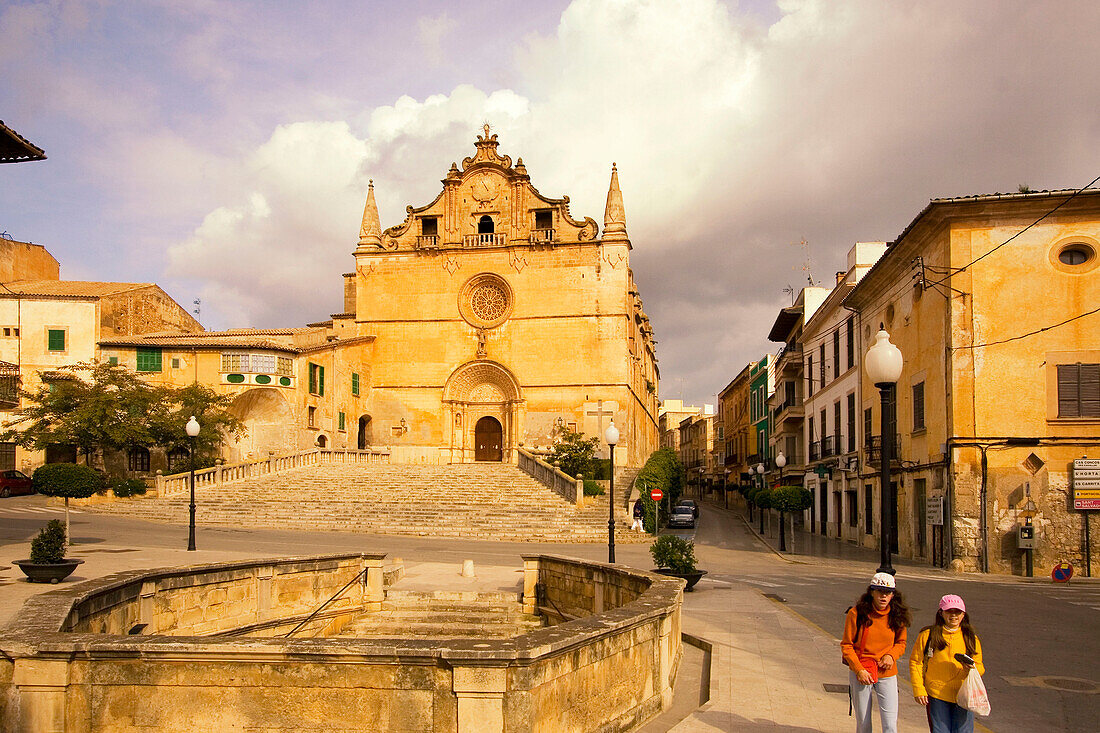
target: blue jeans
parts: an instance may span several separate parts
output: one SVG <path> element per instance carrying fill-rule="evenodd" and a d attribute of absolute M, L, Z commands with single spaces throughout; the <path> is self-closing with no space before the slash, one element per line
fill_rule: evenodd
<path fill-rule="evenodd" d="M 851 700 L 856 724 L 856 733 L 872 733 L 872 719 L 874 708 L 878 708 L 883 733 L 897 733 L 898 703 L 898 691 L 897 676 L 886 677 L 871 685 L 863 685 L 858 682 L 855 672 L 849 670 Z"/>
<path fill-rule="evenodd" d="M 954 703 L 930 697 L 927 709 L 927 714 L 931 733 L 973 733 L 974 727 L 974 714 Z"/>

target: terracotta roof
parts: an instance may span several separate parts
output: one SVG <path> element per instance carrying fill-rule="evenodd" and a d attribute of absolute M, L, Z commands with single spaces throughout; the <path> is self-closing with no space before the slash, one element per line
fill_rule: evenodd
<path fill-rule="evenodd" d="M 202 332 L 204 333 L 152 334 L 137 336 L 105 338 L 99 341 L 100 346 L 149 346 L 191 348 L 242 348 L 274 350 L 298 354 L 299 348 L 281 344 L 265 338 L 227 332 Z"/>
<path fill-rule="evenodd" d="M 127 283 L 57 280 L 21 280 L 4 284 L 1 295 L 13 292 L 26 295 L 60 296 L 100 297 L 155 286 L 151 283 Z"/>
<path fill-rule="evenodd" d="M 31 143 L 7 126 L 0 119 L 0 163 L 43 160 L 47 157 L 42 149 Z"/>

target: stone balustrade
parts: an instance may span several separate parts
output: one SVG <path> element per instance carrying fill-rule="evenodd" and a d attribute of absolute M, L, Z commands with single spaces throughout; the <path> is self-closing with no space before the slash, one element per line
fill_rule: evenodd
<path fill-rule="evenodd" d="M 272 451 L 265 457 L 226 465 L 219 459 L 214 467 L 194 471 L 196 490 L 249 479 L 268 474 L 279 473 L 324 463 L 389 463 L 391 455 L 390 448 L 371 448 L 363 450 L 332 448 L 316 448 L 277 456 Z M 190 472 L 163 475 L 158 471 L 156 475 L 156 495 L 163 497 L 183 496 L 190 492 Z"/>
<path fill-rule="evenodd" d="M 583 486 L 583 477 L 574 478 L 522 448 L 517 448 L 517 466 L 522 470 L 579 508 L 583 506 L 584 499 Z"/>
<path fill-rule="evenodd" d="M 355 607 L 364 612 L 382 598 L 382 554 L 265 560 L 125 573 L 64 588 L 32 598 L 0 634 L 0 729 L 7 731 L 56 731 L 62 733 L 152 730 L 169 733 L 198 730 L 277 729 L 404 730 L 431 733 L 561 733 L 629 730 L 667 707 L 681 655 L 680 619 L 683 581 L 619 566 L 548 555 L 524 555 L 523 605 L 555 616 L 561 622 L 509 640 L 324 638 Z M 349 587 L 349 601 L 298 635 L 284 637 L 291 625 L 365 570 L 369 581 Z"/>

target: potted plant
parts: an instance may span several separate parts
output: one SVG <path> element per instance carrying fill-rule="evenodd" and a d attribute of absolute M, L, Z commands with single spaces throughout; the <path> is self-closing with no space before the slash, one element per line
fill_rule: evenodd
<path fill-rule="evenodd" d="M 30 582 L 45 582 L 56 583 L 68 577 L 83 560 L 64 557 L 66 545 L 65 527 L 60 520 L 50 520 L 31 543 L 30 559 L 14 561 L 28 578 Z"/>
<path fill-rule="evenodd" d="M 674 535 L 661 535 L 650 547 L 650 552 L 657 567 L 656 572 L 662 574 L 680 578 L 686 581 L 686 591 L 692 591 L 693 587 L 707 571 L 697 570 L 693 542 Z"/>

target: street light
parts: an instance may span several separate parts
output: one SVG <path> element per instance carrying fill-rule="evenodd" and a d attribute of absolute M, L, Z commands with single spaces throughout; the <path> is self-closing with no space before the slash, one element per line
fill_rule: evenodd
<path fill-rule="evenodd" d="M 728 510 L 728 479 L 731 469 L 725 468 L 723 475 L 723 490 L 724 508 Z"/>
<path fill-rule="evenodd" d="M 765 470 L 763 463 L 759 463 L 755 469 L 759 479 L 759 484 L 762 490 L 765 487 L 763 475 Z M 764 532 L 764 512 L 762 506 L 759 511 L 760 532 L 762 536 Z"/>
<path fill-rule="evenodd" d="M 188 551 L 196 551 L 195 525 L 195 468 L 194 464 L 195 458 L 195 439 L 200 431 L 200 425 L 193 414 L 186 424 L 185 431 L 189 437 L 190 451 L 190 490 L 189 519 Z"/>
<path fill-rule="evenodd" d="M 614 510 L 614 450 L 620 436 L 619 431 L 612 420 L 605 432 L 605 440 L 609 447 L 610 469 L 609 492 L 608 549 L 608 563 L 615 563 L 614 527 L 615 523 Z"/>
<path fill-rule="evenodd" d="M 891 564 L 890 549 L 891 528 L 887 504 L 887 496 L 892 501 L 890 466 L 894 450 L 893 431 L 896 383 L 902 373 L 903 359 L 900 350 L 889 341 L 889 334 L 880 326 L 875 342 L 867 352 L 865 358 L 865 368 L 867 375 L 880 393 L 881 466 L 880 471 L 881 484 L 880 495 L 880 566 L 877 572 L 896 573 Z"/>
<path fill-rule="evenodd" d="M 779 551 L 786 552 L 784 512 L 780 509 Z M 785 456 L 780 450 L 775 457 L 775 463 L 779 470 L 779 488 L 782 488 L 782 471 L 788 461 Z"/>

